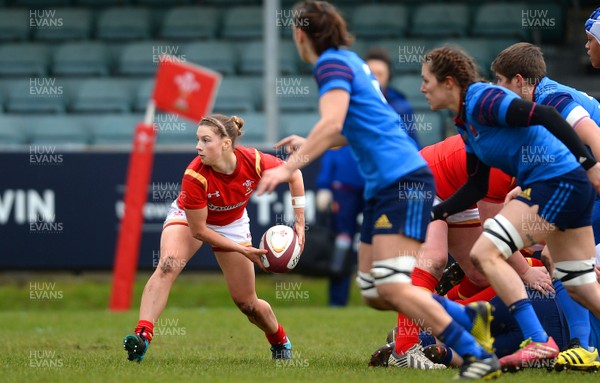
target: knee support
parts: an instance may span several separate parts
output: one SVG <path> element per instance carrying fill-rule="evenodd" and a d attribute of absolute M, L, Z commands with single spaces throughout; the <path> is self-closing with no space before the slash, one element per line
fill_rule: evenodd
<path fill-rule="evenodd" d="M 578 286 L 592 283 L 596 283 L 596 277 L 594 269 L 594 259 L 588 259 L 590 260 L 564 261 L 555 263 L 554 276 L 561 281 L 564 286 Z"/>
<path fill-rule="evenodd" d="M 373 267 L 371 270 L 371 274 L 374 279 L 375 285 L 378 285 L 388 283 L 412 283 L 411 274 L 416 264 L 415 258 L 411 256 L 399 256 L 397 257 L 373 262 Z"/>
<path fill-rule="evenodd" d="M 494 217 L 486 220 L 483 227 L 483 234 L 494 243 L 494 245 L 498 248 L 505 258 L 509 258 L 514 252 L 523 248 L 524 244 L 520 235 L 512 223 L 500 214 L 499 214 Z"/>
<path fill-rule="evenodd" d="M 366 298 L 378 298 L 378 294 L 375 286 L 373 277 L 368 273 L 361 272 L 359 271 L 357 276 L 356 281 L 360 289 L 361 295 Z"/>

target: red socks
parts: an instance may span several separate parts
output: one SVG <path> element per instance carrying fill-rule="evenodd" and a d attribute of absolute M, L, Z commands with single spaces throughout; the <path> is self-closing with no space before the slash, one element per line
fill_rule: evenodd
<path fill-rule="evenodd" d="M 426 271 L 417 267 L 416 266 L 413 270 L 411 275 L 412 279 L 412 284 L 416 286 L 424 288 L 431 292 L 433 292 L 438 284 L 438 280 L 433 275 Z"/>
<path fill-rule="evenodd" d="M 454 301 L 469 298 L 480 292 L 484 290 L 490 286 L 483 286 L 475 285 L 468 277 L 464 277 L 458 285 L 454 286 L 446 295 L 447 298 Z"/>
<path fill-rule="evenodd" d="M 420 329 L 411 319 L 400 313 L 398 313 L 398 329 L 395 346 L 395 350 L 398 355 L 402 355 L 418 342 Z M 432 274 L 422 269 L 415 267 L 412 272 L 411 276 L 413 285 L 426 289 L 432 293 L 437 285 L 438 281 Z"/>
<path fill-rule="evenodd" d="M 152 322 L 145 320 L 139 320 L 137 325 L 134 331 L 134 333 L 142 336 L 149 342 L 151 342 L 153 335 L 154 324 Z"/>
<path fill-rule="evenodd" d="M 395 342 L 395 350 L 398 355 L 402 355 L 417 343 L 419 342 L 419 333 L 420 329 L 411 319 L 400 313 L 398 313 L 398 327 L 397 334 Z"/>
<path fill-rule="evenodd" d="M 287 337 L 285 331 L 282 326 L 278 323 L 278 328 L 276 332 L 273 334 L 266 334 L 265 332 L 265 335 L 271 345 L 278 345 L 285 344 L 287 341 Z"/>
<path fill-rule="evenodd" d="M 496 292 L 490 285 L 483 290 L 476 294 L 471 297 L 464 300 L 457 300 L 456 302 L 461 304 L 466 305 L 473 302 L 480 301 L 489 301 L 496 296 Z"/>

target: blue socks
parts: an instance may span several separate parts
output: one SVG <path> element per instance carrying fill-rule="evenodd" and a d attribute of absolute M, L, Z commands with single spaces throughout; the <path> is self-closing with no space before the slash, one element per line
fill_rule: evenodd
<path fill-rule="evenodd" d="M 572 299 L 560 281 L 555 281 L 554 286 L 556 293 L 556 298 L 565 316 L 569 331 L 570 339 L 578 338 L 582 347 L 588 349 L 591 330 L 589 311 L 584 307 Z"/>
<path fill-rule="evenodd" d="M 467 332 L 460 324 L 453 320 L 443 331 L 438 337 L 444 343 L 455 350 L 460 355 L 464 357 L 470 355 L 480 359 L 484 359 L 492 356 L 484 350 L 475 340 L 472 335 Z"/>
<path fill-rule="evenodd" d="M 528 299 L 522 299 L 509 306 L 509 311 L 518 323 L 525 339 L 531 338 L 535 342 L 545 342 L 548 340 L 548 336 L 541 324 L 531 304 Z"/>
<path fill-rule="evenodd" d="M 448 313 L 457 323 L 468 331 L 470 331 L 473 325 L 473 321 L 475 313 L 470 310 L 468 310 L 462 305 L 446 298 L 440 296 L 436 294 L 433 294 L 433 298 L 440 303 L 443 307 Z"/>

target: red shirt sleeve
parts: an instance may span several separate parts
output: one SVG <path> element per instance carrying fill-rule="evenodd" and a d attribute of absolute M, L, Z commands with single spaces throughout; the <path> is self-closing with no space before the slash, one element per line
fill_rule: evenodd
<path fill-rule="evenodd" d="M 280 166 L 284 162 L 282 160 L 272 155 L 260 152 L 258 152 L 261 157 L 260 163 L 261 169 L 262 170 L 267 170 L 276 167 Z"/>
<path fill-rule="evenodd" d="M 179 197 L 180 206 L 185 209 L 199 209 L 203 208 L 207 206 L 207 193 L 205 188 L 202 183 L 196 179 L 192 175 L 185 174 L 183 178 L 182 183 L 181 193 Z"/>

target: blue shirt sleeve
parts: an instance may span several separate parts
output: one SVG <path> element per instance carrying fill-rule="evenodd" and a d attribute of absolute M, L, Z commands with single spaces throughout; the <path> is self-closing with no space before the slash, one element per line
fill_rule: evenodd
<path fill-rule="evenodd" d="M 482 92 L 472 111 L 472 117 L 477 124 L 488 126 L 506 126 L 506 114 L 509 105 L 512 99 L 508 94 L 501 90 L 496 88 L 491 88 Z"/>
<path fill-rule="evenodd" d="M 335 58 L 327 58 L 318 62 L 314 71 L 320 94 L 321 95 L 332 89 L 343 89 L 350 93 L 351 93 L 351 84 L 354 78 L 354 74 L 350 66 L 342 60 Z"/>
<path fill-rule="evenodd" d="M 553 107 L 559 111 L 565 119 L 573 109 L 579 105 L 573 98 L 569 93 L 563 92 L 558 92 L 547 96 L 540 104 Z"/>

